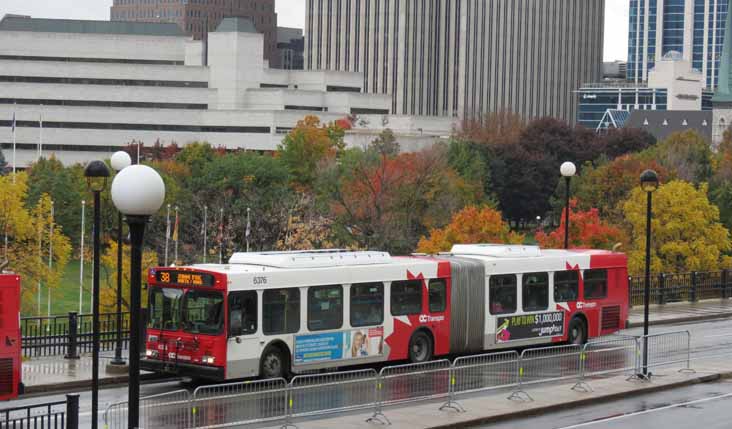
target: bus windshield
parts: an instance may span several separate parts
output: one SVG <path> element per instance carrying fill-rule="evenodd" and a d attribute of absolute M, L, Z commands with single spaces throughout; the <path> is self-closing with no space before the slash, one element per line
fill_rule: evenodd
<path fill-rule="evenodd" d="M 150 319 L 148 325 L 149 328 L 167 330 L 178 330 L 180 321 L 180 303 L 183 291 L 179 289 L 167 288 L 153 288 L 150 293 L 149 308 Z"/>
<path fill-rule="evenodd" d="M 182 313 L 183 330 L 190 333 L 205 334 L 216 334 L 220 333 L 223 325 L 223 295 L 218 292 L 209 291 L 190 290 L 186 294 L 183 300 Z"/>

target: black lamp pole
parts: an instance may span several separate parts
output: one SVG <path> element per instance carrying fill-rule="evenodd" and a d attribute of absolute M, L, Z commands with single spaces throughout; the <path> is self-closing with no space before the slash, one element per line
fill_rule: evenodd
<path fill-rule="evenodd" d="M 129 407 L 128 412 L 128 429 L 137 429 L 139 425 L 140 373 L 140 350 L 141 340 L 140 336 L 141 330 L 140 310 L 141 306 L 141 288 L 142 284 L 141 273 L 142 246 L 145 228 L 149 216 L 131 216 L 126 216 L 130 232 L 131 249 L 130 286 L 130 346 L 128 400 Z"/>
<path fill-rule="evenodd" d="M 112 362 L 115 365 L 124 365 L 125 361 L 122 357 L 122 311 L 121 307 L 122 295 L 122 252 L 123 248 L 122 239 L 122 231 L 123 227 L 122 222 L 122 213 L 118 211 L 117 227 L 117 279 L 116 326 L 116 339 L 115 356 Z"/>
<path fill-rule="evenodd" d="M 570 204 L 570 186 L 571 176 L 566 176 L 565 179 L 566 190 L 565 197 L 565 227 L 564 248 L 568 250 L 569 242 L 569 222 L 570 222 L 569 218 Z"/>
<path fill-rule="evenodd" d="M 656 172 L 652 170 L 646 170 L 641 175 L 641 187 L 647 194 L 646 227 L 645 275 L 644 282 L 644 316 L 642 372 L 640 378 L 645 379 L 649 379 L 651 375 L 648 371 L 648 346 L 649 324 L 650 279 L 651 245 L 651 230 L 652 208 L 652 193 L 658 188 L 659 182 L 658 176 Z"/>
<path fill-rule="evenodd" d="M 92 429 L 97 429 L 98 425 L 98 402 L 99 380 L 99 305 L 100 293 L 99 276 L 100 254 L 100 208 L 101 204 L 100 197 L 101 192 L 106 185 L 106 180 L 109 175 L 109 170 L 103 161 L 96 160 L 89 163 L 86 167 L 84 172 L 87 179 L 88 187 L 92 191 L 94 199 L 94 216 L 93 257 L 94 262 L 93 271 L 93 331 L 92 335 L 93 345 L 92 388 Z M 101 178 L 101 187 L 99 181 Z"/>

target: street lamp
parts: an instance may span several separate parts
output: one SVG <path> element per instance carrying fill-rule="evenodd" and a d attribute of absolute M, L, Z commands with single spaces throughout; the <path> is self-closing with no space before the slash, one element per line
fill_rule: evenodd
<path fill-rule="evenodd" d="M 100 292 L 99 277 L 100 255 L 100 195 L 106 186 L 107 178 L 111 175 L 107 166 L 103 161 L 95 160 L 88 163 L 84 171 L 87 182 L 88 189 L 93 193 L 94 199 L 94 223 L 93 246 L 93 258 L 94 262 L 93 269 L 93 354 L 92 381 L 92 429 L 98 428 L 98 402 L 99 380 L 99 306 Z"/>
<path fill-rule="evenodd" d="M 646 243 L 645 266 L 644 293 L 644 330 L 643 353 L 643 362 L 641 378 L 646 379 L 650 378 L 648 371 L 648 357 L 649 311 L 650 289 L 650 261 L 651 229 L 652 207 L 652 193 L 659 187 L 659 179 L 657 173 L 652 170 L 646 170 L 640 175 L 641 189 L 647 193 L 646 228 Z"/>
<path fill-rule="evenodd" d="M 568 250 L 569 240 L 569 221 L 570 199 L 570 185 L 571 177 L 575 175 L 576 171 L 576 167 L 574 163 L 568 161 L 563 163 L 560 167 L 560 171 L 561 175 L 565 178 L 566 197 L 565 204 L 565 231 L 564 248 Z"/>
<path fill-rule="evenodd" d="M 114 359 L 110 362 L 109 367 L 116 369 L 125 368 L 125 362 L 122 356 L 122 311 L 121 306 L 122 296 L 122 252 L 123 248 L 122 239 L 122 213 L 118 210 L 117 229 L 117 281 L 116 324 L 117 326 L 115 354 Z M 112 155 L 111 160 L 111 166 L 117 173 L 132 164 L 131 158 L 127 152 L 119 151 Z"/>
<path fill-rule="evenodd" d="M 117 209 L 124 214 L 130 230 L 131 251 L 130 294 L 130 325 L 128 407 L 128 427 L 132 429 L 137 428 L 139 424 L 140 343 L 141 283 L 141 253 L 145 227 L 149 217 L 158 211 L 163 203 L 165 195 L 165 185 L 159 174 L 153 169 L 144 165 L 137 164 L 124 169 L 114 178 L 111 189 L 112 199 Z"/>

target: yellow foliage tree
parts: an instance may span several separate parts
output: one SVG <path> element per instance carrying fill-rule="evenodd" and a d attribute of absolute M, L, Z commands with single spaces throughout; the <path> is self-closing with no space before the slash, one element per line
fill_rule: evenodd
<path fill-rule="evenodd" d="M 101 263 L 103 279 L 100 292 L 100 304 L 103 312 L 115 312 L 117 299 L 117 242 L 110 239 L 107 243 L 106 249 L 101 256 Z M 130 246 L 123 244 L 122 261 L 122 311 L 129 311 L 130 281 Z M 151 250 L 143 250 L 141 269 L 143 285 L 147 277 L 147 270 L 158 265 L 157 254 Z M 147 304 L 147 294 L 142 292 L 142 305 L 144 308 Z"/>
<path fill-rule="evenodd" d="M 42 194 L 35 206 L 27 209 L 26 204 L 28 192 L 28 179 L 26 173 L 19 173 L 14 175 L 0 176 L 0 232 L 8 237 L 7 254 L 3 248 L 3 257 L 8 259 L 8 269 L 19 274 L 22 280 L 22 314 L 33 314 L 37 297 L 39 284 L 51 290 L 53 295 L 60 282 L 71 254 L 71 242 L 53 218 L 51 199 L 48 194 Z M 53 248 L 50 268 L 48 263 L 50 248 Z"/>
<path fill-rule="evenodd" d="M 723 254 L 732 249 L 729 233 L 719 221 L 719 209 L 710 202 L 707 196 L 707 184 L 702 184 L 697 188 L 685 181 L 675 180 L 661 186 L 653 195 L 652 241 L 651 248 L 651 270 L 656 273 L 665 272 L 680 272 L 714 270 L 729 267 L 731 260 Z M 647 195 L 641 188 L 635 188 L 623 206 L 624 215 L 630 227 L 632 246 L 629 252 L 629 272 L 634 274 L 643 273 L 645 264 L 645 239 Z"/>
<path fill-rule="evenodd" d="M 449 224 L 443 228 L 430 230 L 430 238 L 422 237 L 419 242 L 417 252 L 432 254 L 444 251 L 449 251 L 453 244 L 488 243 L 506 243 L 515 244 L 522 243 L 524 239 L 523 235 L 511 231 L 507 223 L 502 219 L 501 212 L 490 207 L 486 206 L 481 207 L 470 205 L 456 213 Z"/>

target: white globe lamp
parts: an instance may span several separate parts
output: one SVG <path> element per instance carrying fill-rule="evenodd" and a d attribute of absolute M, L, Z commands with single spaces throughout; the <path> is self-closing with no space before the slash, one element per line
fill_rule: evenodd
<path fill-rule="evenodd" d="M 112 168 L 116 171 L 120 171 L 125 168 L 131 166 L 132 162 L 131 158 L 127 152 L 122 151 L 118 151 L 113 154 L 110 161 Z"/>
<path fill-rule="evenodd" d="M 575 175 L 576 173 L 576 167 L 574 163 L 568 161 L 561 164 L 560 168 L 560 172 L 562 176 L 567 177 L 571 177 Z"/>
<path fill-rule="evenodd" d="M 120 212 L 128 216 L 150 216 L 157 212 L 163 204 L 165 196 L 165 186 L 163 181 L 159 174 L 153 169 L 147 166 L 139 164 L 122 169 L 114 178 L 111 189 L 112 199 L 114 204 Z"/>

